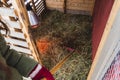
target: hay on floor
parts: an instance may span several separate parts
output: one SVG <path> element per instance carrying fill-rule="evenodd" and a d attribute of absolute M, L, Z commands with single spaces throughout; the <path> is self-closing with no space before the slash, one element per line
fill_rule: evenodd
<path fill-rule="evenodd" d="M 91 16 L 82 15 L 64 14 L 58 11 L 48 11 L 48 12 L 44 17 L 41 22 L 41 26 L 35 29 L 32 29 L 31 32 L 32 35 L 35 40 L 38 47 L 40 53 L 40 57 L 42 61 L 43 65 L 45 65 L 49 70 L 53 68 L 59 61 L 63 59 L 66 55 L 70 54 L 69 51 L 66 50 L 66 47 L 68 47 L 72 48 L 76 50 L 75 54 L 73 54 L 71 58 L 60 68 L 54 76 L 55 76 L 56 80 L 86 80 L 87 75 L 89 71 L 91 63 Z"/>

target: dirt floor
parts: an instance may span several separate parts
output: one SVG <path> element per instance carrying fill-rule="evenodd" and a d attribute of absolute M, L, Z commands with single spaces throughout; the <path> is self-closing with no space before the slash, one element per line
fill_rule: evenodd
<path fill-rule="evenodd" d="M 57 80 L 86 80 L 91 64 L 91 34 L 92 30 L 91 23 L 91 16 L 82 15 L 64 14 L 58 11 L 48 11 L 47 14 L 46 13 L 41 21 L 41 26 L 35 29 L 31 29 L 31 32 L 35 41 L 36 41 L 36 44 L 40 53 L 40 57 L 44 66 L 45 66 L 50 70 L 58 63 L 67 55 L 70 54 L 72 55 L 54 75 L 54 76 L 56 79 Z M 69 48 L 76 50 L 75 51 L 75 52 L 71 54 L 69 50 L 66 49 Z"/>

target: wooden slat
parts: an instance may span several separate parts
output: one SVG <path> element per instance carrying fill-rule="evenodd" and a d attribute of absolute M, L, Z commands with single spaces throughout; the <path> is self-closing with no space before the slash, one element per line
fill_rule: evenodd
<path fill-rule="evenodd" d="M 42 5 L 38 7 L 36 11 L 38 12 L 42 10 L 43 7 L 44 9 L 44 6 Z"/>
<path fill-rule="evenodd" d="M 25 38 L 24 34 L 19 32 L 15 32 L 11 31 L 10 34 L 10 36 L 22 39 L 26 39 Z"/>
<path fill-rule="evenodd" d="M 11 49 L 15 49 L 17 51 L 29 54 L 31 54 L 31 51 L 28 49 L 23 48 L 11 45 L 11 47 L 10 45 Z"/>
<path fill-rule="evenodd" d="M 34 0 L 35 5 L 38 1 L 42 1 L 40 0 Z"/>
<path fill-rule="evenodd" d="M 45 8 L 44 7 L 38 11 L 37 14 L 40 15 Z"/>
<path fill-rule="evenodd" d="M 42 1 L 41 3 L 40 3 L 34 7 L 36 7 L 37 10 L 40 6 L 44 6 Z"/>
<path fill-rule="evenodd" d="M 44 4 L 39 4 L 41 5 L 36 6 L 36 9 L 37 11 L 43 7 L 44 7 Z"/>
<path fill-rule="evenodd" d="M 1 21 L 2 19 L 5 20 L 10 20 L 9 16 L 1 15 Z"/>
<path fill-rule="evenodd" d="M 16 32 L 12 30 L 11 32 L 10 30 L 9 36 L 18 38 L 23 39 L 25 39 L 25 37 L 23 33 L 17 32 Z M 1 33 L 5 35 L 6 35 L 6 31 L 3 31 L 2 29 Z"/>
<path fill-rule="evenodd" d="M 21 29 L 20 22 L 12 21 L 6 20 L 7 25 L 10 27 L 14 28 Z"/>
<path fill-rule="evenodd" d="M 36 10 L 37 12 L 37 14 L 41 14 L 41 13 L 45 8 L 46 7 L 42 7 L 38 10 Z"/>
<path fill-rule="evenodd" d="M 27 42 L 18 40 L 16 39 L 9 38 L 5 37 L 6 42 L 9 43 L 16 45 L 19 45 L 24 47 L 28 47 L 28 46 Z"/>
<path fill-rule="evenodd" d="M 0 7 L 0 15 L 7 16 L 16 17 L 15 12 L 14 14 L 14 9 L 7 8 L 3 7 Z"/>
<path fill-rule="evenodd" d="M 36 2 L 35 5 L 36 6 L 44 2 L 42 1 L 40 1 L 40 0 Z"/>

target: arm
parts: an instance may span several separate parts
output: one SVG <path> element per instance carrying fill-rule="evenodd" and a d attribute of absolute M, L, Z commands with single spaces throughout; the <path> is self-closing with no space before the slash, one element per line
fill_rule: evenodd
<path fill-rule="evenodd" d="M 12 67 L 16 68 L 20 74 L 24 76 L 28 76 L 28 75 L 30 72 L 38 63 L 34 60 L 25 56 L 26 55 L 18 54 L 18 52 L 14 50 L 9 48 L 9 46 L 7 46 L 5 41 L 3 37 L 2 37 L 0 33 L 0 50 L 2 55 L 5 59 L 7 64 Z"/>
<path fill-rule="evenodd" d="M 0 50 L 2 54 L 2 55 L 5 59 L 8 65 L 13 67 L 16 68 L 21 75 L 27 77 L 29 76 L 30 77 L 34 80 L 38 80 L 42 78 L 43 77 L 47 78 L 47 80 L 54 80 L 54 79 L 50 72 L 45 68 L 36 62 L 36 61 L 29 58 L 24 55 L 20 54 L 18 54 L 18 52 L 14 50 L 9 48 L 9 46 L 7 46 L 5 41 L 3 37 L 2 37 L 0 33 Z"/>

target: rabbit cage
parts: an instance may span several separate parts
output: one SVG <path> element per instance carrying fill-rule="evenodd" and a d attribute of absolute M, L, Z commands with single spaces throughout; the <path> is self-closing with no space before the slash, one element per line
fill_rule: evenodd
<path fill-rule="evenodd" d="M 10 32 L 10 33 L 7 37 L 4 31 L 0 31 L 4 36 L 6 41 L 11 47 L 12 48 L 16 50 L 21 54 L 25 54 L 30 57 L 34 59 L 47 68 L 48 68 L 55 78 L 55 80 L 115 80 L 113 79 L 119 80 L 119 65 L 120 67 L 119 58 L 119 38 L 120 40 L 119 32 L 120 34 L 119 23 L 120 16 L 119 12 L 120 2 L 119 0 L 1 0 L 0 3 L 0 16 L 1 20 L 5 22 L 9 26 Z M 26 5 L 29 4 L 33 13 L 38 21 L 37 27 L 35 28 L 31 25 L 30 18 Z"/>

